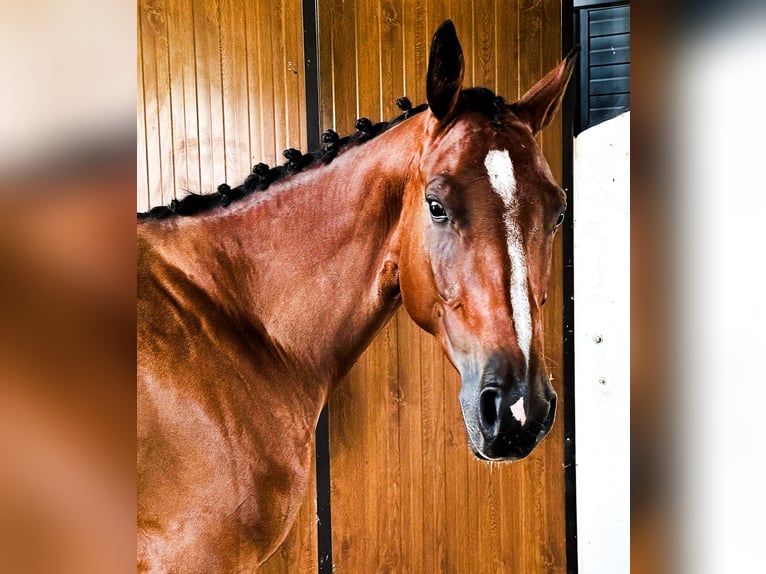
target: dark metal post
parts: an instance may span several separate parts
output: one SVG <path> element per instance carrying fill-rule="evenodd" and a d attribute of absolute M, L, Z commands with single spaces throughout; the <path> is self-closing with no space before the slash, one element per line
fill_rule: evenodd
<path fill-rule="evenodd" d="M 574 200 L 573 193 L 573 181 L 575 104 L 579 82 L 576 73 L 574 81 L 565 98 L 562 112 L 563 140 L 562 144 L 563 158 L 563 185 L 567 192 L 568 200 L 567 215 L 563 229 L 563 336 L 563 356 L 564 434 L 565 525 L 566 541 L 567 574 L 578 574 L 576 487 L 574 361 L 574 327 L 575 323 L 574 310 L 573 217 Z M 562 5 L 562 55 L 567 54 L 575 45 L 575 17 L 572 0 L 563 0 Z"/>
<path fill-rule="evenodd" d="M 316 497 L 317 519 L 318 563 L 318 574 L 328 574 L 332 572 L 332 539 L 330 485 L 330 464 L 328 408 L 325 406 L 320 416 L 315 434 L 316 454 Z M 318 23 L 318 9 L 316 0 L 302 0 L 302 7 L 304 48 L 304 72 L 306 95 L 307 140 L 308 150 L 311 151 L 320 149 L 320 136 L 321 132 L 320 109 Z"/>

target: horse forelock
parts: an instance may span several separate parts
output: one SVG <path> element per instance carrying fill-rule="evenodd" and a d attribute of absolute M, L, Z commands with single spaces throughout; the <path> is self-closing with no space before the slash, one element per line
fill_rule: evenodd
<path fill-rule="evenodd" d="M 460 111 L 468 111 L 479 112 L 489 119 L 492 128 L 498 131 L 506 124 L 508 113 L 507 106 L 503 97 L 497 95 L 489 89 L 481 87 L 475 87 L 462 90 L 459 103 L 460 107 Z"/>

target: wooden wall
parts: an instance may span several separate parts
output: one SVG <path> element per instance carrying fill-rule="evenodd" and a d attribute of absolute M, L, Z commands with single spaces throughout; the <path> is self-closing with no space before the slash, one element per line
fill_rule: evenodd
<path fill-rule="evenodd" d="M 412 573 L 565 572 L 562 352 L 561 236 L 554 249 L 552 283 L 545 314 L 546 354 L 553 383 L 559 394 L 558 419 L 548 438 L 525 461 L 502 465 L 479 462 L 469 452 L 458 400 L 459 378 L 432 338 L 419 330 L 402 310 L 383 330 L 330 400 L 332 529 L 335 572 L 352 574 L 372 572 Z M 301 7 L 298 0 L 221 1 L 143 0 L 139 1 L 138 60 L 138 210 L 166 202 L 189 191 L 212 191 L 221 182 L 239 183 L 258 160 L 273 164 L 285 147 L 306 148 Z M 453 19 L 466 54 L 466 84 L 485 85 L 512 101 L 561 60 L 561 0 L 318 0 L 320 57 L 321 127 L 349 134 L 357 116 L 388 120 L 398 114 L 394 99 L 406 94 L 415 105 L 425 102 L 425 77 L 430 39 L 439 21 Z M 315 572 L 317 559 L 314 485 L 288 540 L 264 569 L 268 572 Z M 558 117 L 539 138 L 556 178 L 561 179 L 561 121 Z"/>
<path fill-rule="evenodd" d="M 288 147 L 306 149 L 306 125 L 301 0 L 259 0 L 255 3 L 236 0 L 139 0 L 138 35 L 138 211 L 167 203 L 190 192 L 212 192 L 223 182 L 239 185 L 256 162 L 283 162 L 282 151 Z"/>

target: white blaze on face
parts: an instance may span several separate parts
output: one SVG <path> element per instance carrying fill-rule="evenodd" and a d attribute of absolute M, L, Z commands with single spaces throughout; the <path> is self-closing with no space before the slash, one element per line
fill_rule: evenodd
<path fill-rule="evenodd" d="M 515 219 L 517 208 L 516 183 L 513 166 L 507 150 L 490 150 L 485 159 L 485 164 L 493 190 L 502 198 L 505 209 L 503 216 L 507 234 L 508 248 L 511 267 L 510 294 L 514 324 L 516 332 L 518 344 L 525 358 L 525 362 L 528 369 L 532 329 L 529 299 L 527 285 L 527 267 L 521 233 Z"/>

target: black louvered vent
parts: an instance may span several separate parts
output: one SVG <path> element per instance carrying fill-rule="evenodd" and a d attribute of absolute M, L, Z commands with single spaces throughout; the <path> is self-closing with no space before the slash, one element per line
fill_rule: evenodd
<path fill-rule="evenodd" d="M 577 132 L 614 117 L 630 109 L 630 5 L 615 5 L 607 7 L 590 6 L 577 9 L 581 52 L 579 82 L 579 108 Z"/>

